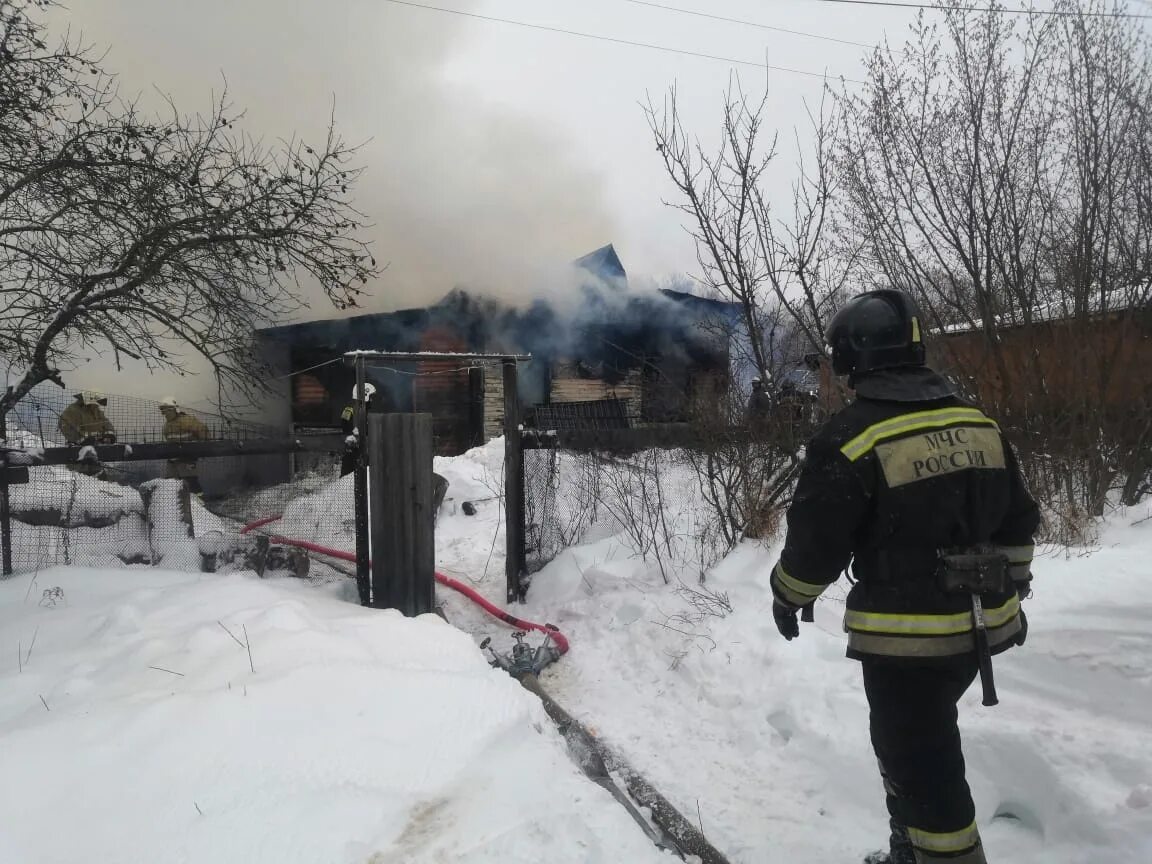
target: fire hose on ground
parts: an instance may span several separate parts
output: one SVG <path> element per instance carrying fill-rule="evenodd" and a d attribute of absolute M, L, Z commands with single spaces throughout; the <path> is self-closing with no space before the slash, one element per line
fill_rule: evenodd
<path fill-rule="evenodd" d="M 569 649 L 569 641 L 554 625 L 531 622 L 517 617 L 493 604 L 473 589 L 454 579 L 440 572 L 435 572 L 435 581 L 461 594 L 492 616 L 518 630 L 544 633 L 555 644 L 558 657 L 566 654 Z M 356 563 L 356 557 L 354 553 L 323 546 L 315 543 L 271 534 L 269 540 L 274 543 L 291 546 L 339 560 Z M 247 524 L 240 530 L 242 535 L 281 520 L 282 516 L 278 515 L 260 519 Z"/>
<path fill-rule="evenodd" d="M 695 856 L 704 864 L 729 864 L 727 858 L 706 839 L 701 830 L 684 816 L 642 776 L 617 757 L 593 734 L 554 700 L 541 686 L 537 675 L 546 664 L 569 652 L 569 641 L 554 625 L 534 623 L 517 617 L 493 604 L 473 589 L 438 571 L 434 573 L 436 582 L 461 594 L 495 618 L 521 631 L 534 631 L 546 634 L 545 642 L 534 653 L 522 640 L 523 633 L 515 633 L 516 645 L 508 658 L 502 658 L 489 647 L 490 639 L 480 645 L 491 652 L 497 665 L 509 672 L 527 689 L 536 695 L 564 738 L 572 758 L 591 780 L 612 794 L 656 846 L 682 857 Z M 356 554 L 278 535 L 269 535 L 270 542 L 298 548 L 341 561 L 356 563 Z M 244 535 L 278 521 L 283 517 L 278 515 L 249 522 L 240 531 Z M 622 791 L 612 776 L 613 772 L 621 777 L 627 792 Z M 651 822 L 638 808 L 633 800 L 649 810 Z M 549 641 L 556 647 L 549 650 Z"/>

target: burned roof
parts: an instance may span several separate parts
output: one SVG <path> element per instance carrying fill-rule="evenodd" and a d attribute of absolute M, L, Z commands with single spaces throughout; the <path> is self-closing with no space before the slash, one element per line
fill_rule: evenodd
<path fill-rule="evenodd" d="M 574 265 L 604 279 L 617 280 L 627 280 L 627 274 L 613 244 L 609 244 L 579 258 L 573 262 Z"/>
<path fill-rule="evenodd" d="M 422 350 L 425 335 L 433 330 L 451 331 L 458 343 L 453 350 L 472 351 L 502 350 L 529 353 L 536 357 L 581 359 L 592 364 L 622 369 L 654 357 L 678 355 L 695 362 L 716 363 L 728 350 L 716 343 L 718 330 L 701 324 L 738 322 L 737 305 L 669 289 L 629 291 L 622 263 L 612 244 L 574 261 L 574 266 L 594 277 L 581 284 L 582 301 L 553 303 L 542 298 L 520 308 L 457 288 L 429 307 L 308 322 L 260 330 L 260 339 L 290 344 L 297 349 L 337 354 L 360 349 L 409 352 Z"/>

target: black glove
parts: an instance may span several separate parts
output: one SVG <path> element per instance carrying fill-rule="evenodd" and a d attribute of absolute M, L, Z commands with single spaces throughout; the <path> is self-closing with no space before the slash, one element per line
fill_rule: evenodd
<path fill-rule="evenodd" d="M 773 600 L 773 617 L 778 630 L 783 637 L 790 641 L 799 636 L 799 623 L 797 619 L 797 610 L 784 606 L 779 601 Z"/>
<path fill-rule="evenodd" d="M 1014 644 L 1018 646 L 1024 646 L 1028 632 L 1028 623 L 1026 615 L 1022 607 L 1019 613 L 1021 628 L 1015 640 Z"/>

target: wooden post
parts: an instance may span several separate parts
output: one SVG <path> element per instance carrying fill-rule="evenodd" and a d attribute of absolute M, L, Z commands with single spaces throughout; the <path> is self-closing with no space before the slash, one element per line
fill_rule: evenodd
<path fill-rule="evenodd" d="M 369 502 L 371 543 L 372 605 L 378 608 L 395 608 L 409 617 L 434 611 L 434 586 L 433 423 L 430 414 L 373 414 L 368 419 L 370 489 Z"/>
<path fill-rule="evenodd" d="M 503 365 L 505 462 L 506 585 L 508 603 L 522 602 L 526 593 L 527 581 L 524 541 L 524 480 L 517 364 L 513 361 L 505 361 Z"/>
<path fill-rule="evenodd" d="M 485 381 L 484 368 L 480 366 L 474 366 L 468 369 L 468 414 L 467 447 L 472 448 L 482 446 L 485 442 Z"/>
<path fill-rule="evenodd" d="M 8 462 L 7 455 L 5 452 L 0 458 L 0 572 L 4 576 L 9 576 L 13 574 L 12 553 L 11 520 L 8 472 Z M 0 446 L 7 444 L 6 416 L 0 416 Z"/>
<path fill-rule="evenodd" d="M 371 606 L 370 553 L 368 507 L 368 465 L 367 461 L 368 437 L 366 403 L 364 399 L 366 378 L 363 357 L 357 356 L 355 362 L 356 391 L 355 408 L 355 420 L 359 443 L 357 461 L 354 470 L 354 501 L 356 544 L 356 582 L 361 605 Z"/>
<path fill-rule="evenodd" d="M 9 576 L 13 574 L 12 551 L 11 518 L 8 475 L 7 460 L 5 456 L 0 463 L 0 564 L 3 576 Z"/>

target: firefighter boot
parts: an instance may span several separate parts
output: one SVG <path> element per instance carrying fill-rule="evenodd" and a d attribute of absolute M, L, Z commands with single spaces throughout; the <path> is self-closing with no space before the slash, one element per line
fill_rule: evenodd
<path fill-rule="evenodd" d="M 869 854 L 864 860 L 864 864 L 916 864 L 915 854 L 907 830 L 903 827 L 892 822 L 890 840 L 890 851 L 886 852 L 880 851 Z"/>

